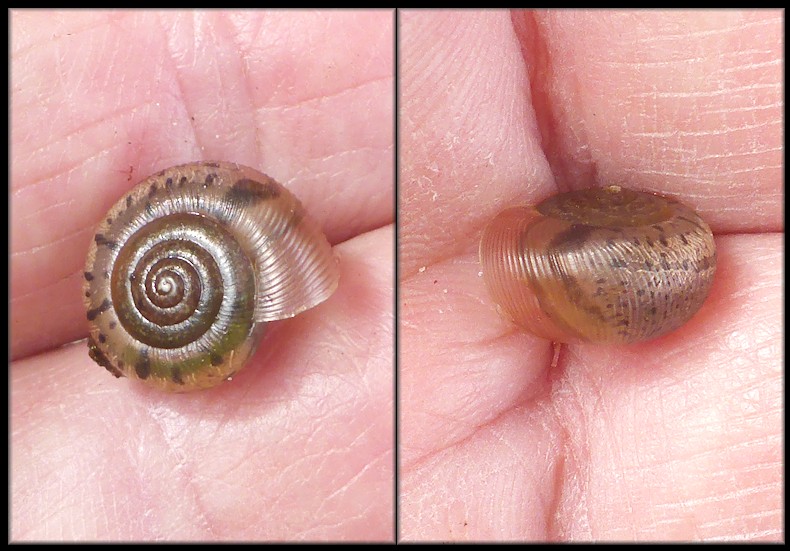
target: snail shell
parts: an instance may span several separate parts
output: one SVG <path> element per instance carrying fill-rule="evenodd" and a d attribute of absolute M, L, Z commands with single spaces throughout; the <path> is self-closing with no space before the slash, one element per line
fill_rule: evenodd
<path fill-rule="evenodd" d="M 558 342 L 631 343 L 658 337 L 679 327 L 694 315 L 708 295 L 716 267 L 715 243 L 709 226 L 690 208 L 670 198 L 611 186 L 603 189 L 588 189 L 555 195 L 536 205 L 510 208 L 497 215 L 484 229 L 479 251 L 486 287 L 501 313 L 535 335 Z"/>
<path fill-rule="evenodd" d="M 146 179 L 114 205 L 99 226 L 90 248 L 85 269 L 84 296 L 90 328 L 89 355 L 114 375 L 138 379 L 163 390 L 183 391 L 212 387 L 236 373 L 255 350 L 267 322 L 291 317 L 326 300 L 337 287 L 339 272 L 331 247 L 318 226 L 310 220 L 300 202 L 284 187 L 266 175 L 245 166 L 223 162 L 199 162 L 168 168 Z"/>

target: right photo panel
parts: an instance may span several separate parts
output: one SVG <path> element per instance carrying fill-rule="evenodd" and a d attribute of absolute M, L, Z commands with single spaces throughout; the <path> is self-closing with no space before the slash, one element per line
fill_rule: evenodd
<path fill-rule="evenodd" d="M 398 535 L 401 542 L 784 541 L 783 204 L 784 12 L 771 10 L 643 11 L 399 10 L 398 17 L 399 216 Z"/>

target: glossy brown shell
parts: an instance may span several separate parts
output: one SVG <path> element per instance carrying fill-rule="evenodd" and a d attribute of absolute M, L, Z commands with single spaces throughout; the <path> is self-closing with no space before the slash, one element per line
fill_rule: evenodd
<path fill-rule="evenodd" d="M 480 243 L 480 258 L 485 283 L 494 302 L 504 316 L 536 335 L 558 342 L 631 343 L 652 339 L 677 329 L 696 313 L 709 293 L 716 268 L 715 242 L 709 226 L 691 209 L 675 200 L 657 195 L 611 186 L 603 189 L 588 189 L 555 195 L 536 205 L 509 208 L 497 215 L 485 228 Z"/>
<path fill-rule="evenodd" d="M 88 341 L 90 356 L 114 375 L 137 379 L 162 390 L 183 391 L 212 387 L 235 374 L 255 350 L 267 322 L 291 317 L 326 300 L 336 289 L 340 273 L 332 249 L 319 227 L 311 220 L 298 200 L 282 185 L 254 169 L 226 162 L 199 162 L 169 168 L 147 178 L 114 205 L 99 226 L 89 250 L 85 270 L 84 297 L 90 329 Z"/>

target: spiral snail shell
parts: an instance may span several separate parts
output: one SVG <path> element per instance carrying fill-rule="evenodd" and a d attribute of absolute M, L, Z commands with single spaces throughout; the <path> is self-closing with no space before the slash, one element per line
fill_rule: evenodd
<path fill-rule="evenodd" d="M 688 321 L 699 309 L 709 293 L 716 268 L 716 251 L 711 229 L 692 209 L 671 198 L 611 186 L 603 189 L 588 189 L 555 195 L 536 205 L 508 208 L 496 216 L 483 231 L 479 251 L 484 280 L 490 294 L 502 314 L 535 335 L 558 342 L 583 342 L 621 344 L 648 340 L 670 332 Z"/>
<path fill-rule="evenodd" d="M 291 193 L 273 179 L 251 168 L 226 162 L 198 162 L 169 168 L 145 179 L 112 207 L 98 228 L 88 254 L 84 276 L 84 297 L 90 329 L 88 342 L 90 357 L 114 375 L 137 379 L 160 389 L 177 392 L 212 387 L 235 374 L 253 353 L 267 322 L 291 317 L 326 300 L 336 289 L 339 277 L 338 265 L 327 239 Z"/>

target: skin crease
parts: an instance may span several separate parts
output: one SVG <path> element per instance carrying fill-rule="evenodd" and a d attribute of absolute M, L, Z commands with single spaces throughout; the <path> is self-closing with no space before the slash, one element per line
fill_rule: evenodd
<path fill-rule="evenodd" d="M 400 260 L 399 403 L 400 527 L 402 540 L 584 541 L 589 540 L 783 540 L 782 283 L 782 13 L 777 11 L 562 11 L 550 12 L 402 12 L 400 22 Z M 613 183 L 676 195 L 698 210 L 716 234 L 719 264 L 711 295 L 699 313 L 679 331 L 649 343 L 622 347 L 562 346 L 554 369 L 552 343 L 520 332 L 497 316 L 478 273 L 477 248 L 483 225 L 505 206 L 536 202 L 558 191 Z"/>
<path fill-rule="evenodd" d="M 10 540 L 393 540 L 393 478 L 393 16 L 391 12 L 137 11 L 15 11 L 11 13 L 11 247 Z M 80 292 L 84 260 L 96 223 L 119 197 L 145 176 L 166 167 L 200 159 L 231 160 L 261 169 L 292 190 L 322 227 L 340 256 L 341 285 L 327 302 L 297 318 L 273 324 L 254 358 L 233 381 L 197 394 L 168 395 L 112 377 L 88 358 L 85 342 L 65 345 L 88 334 Z"/>

